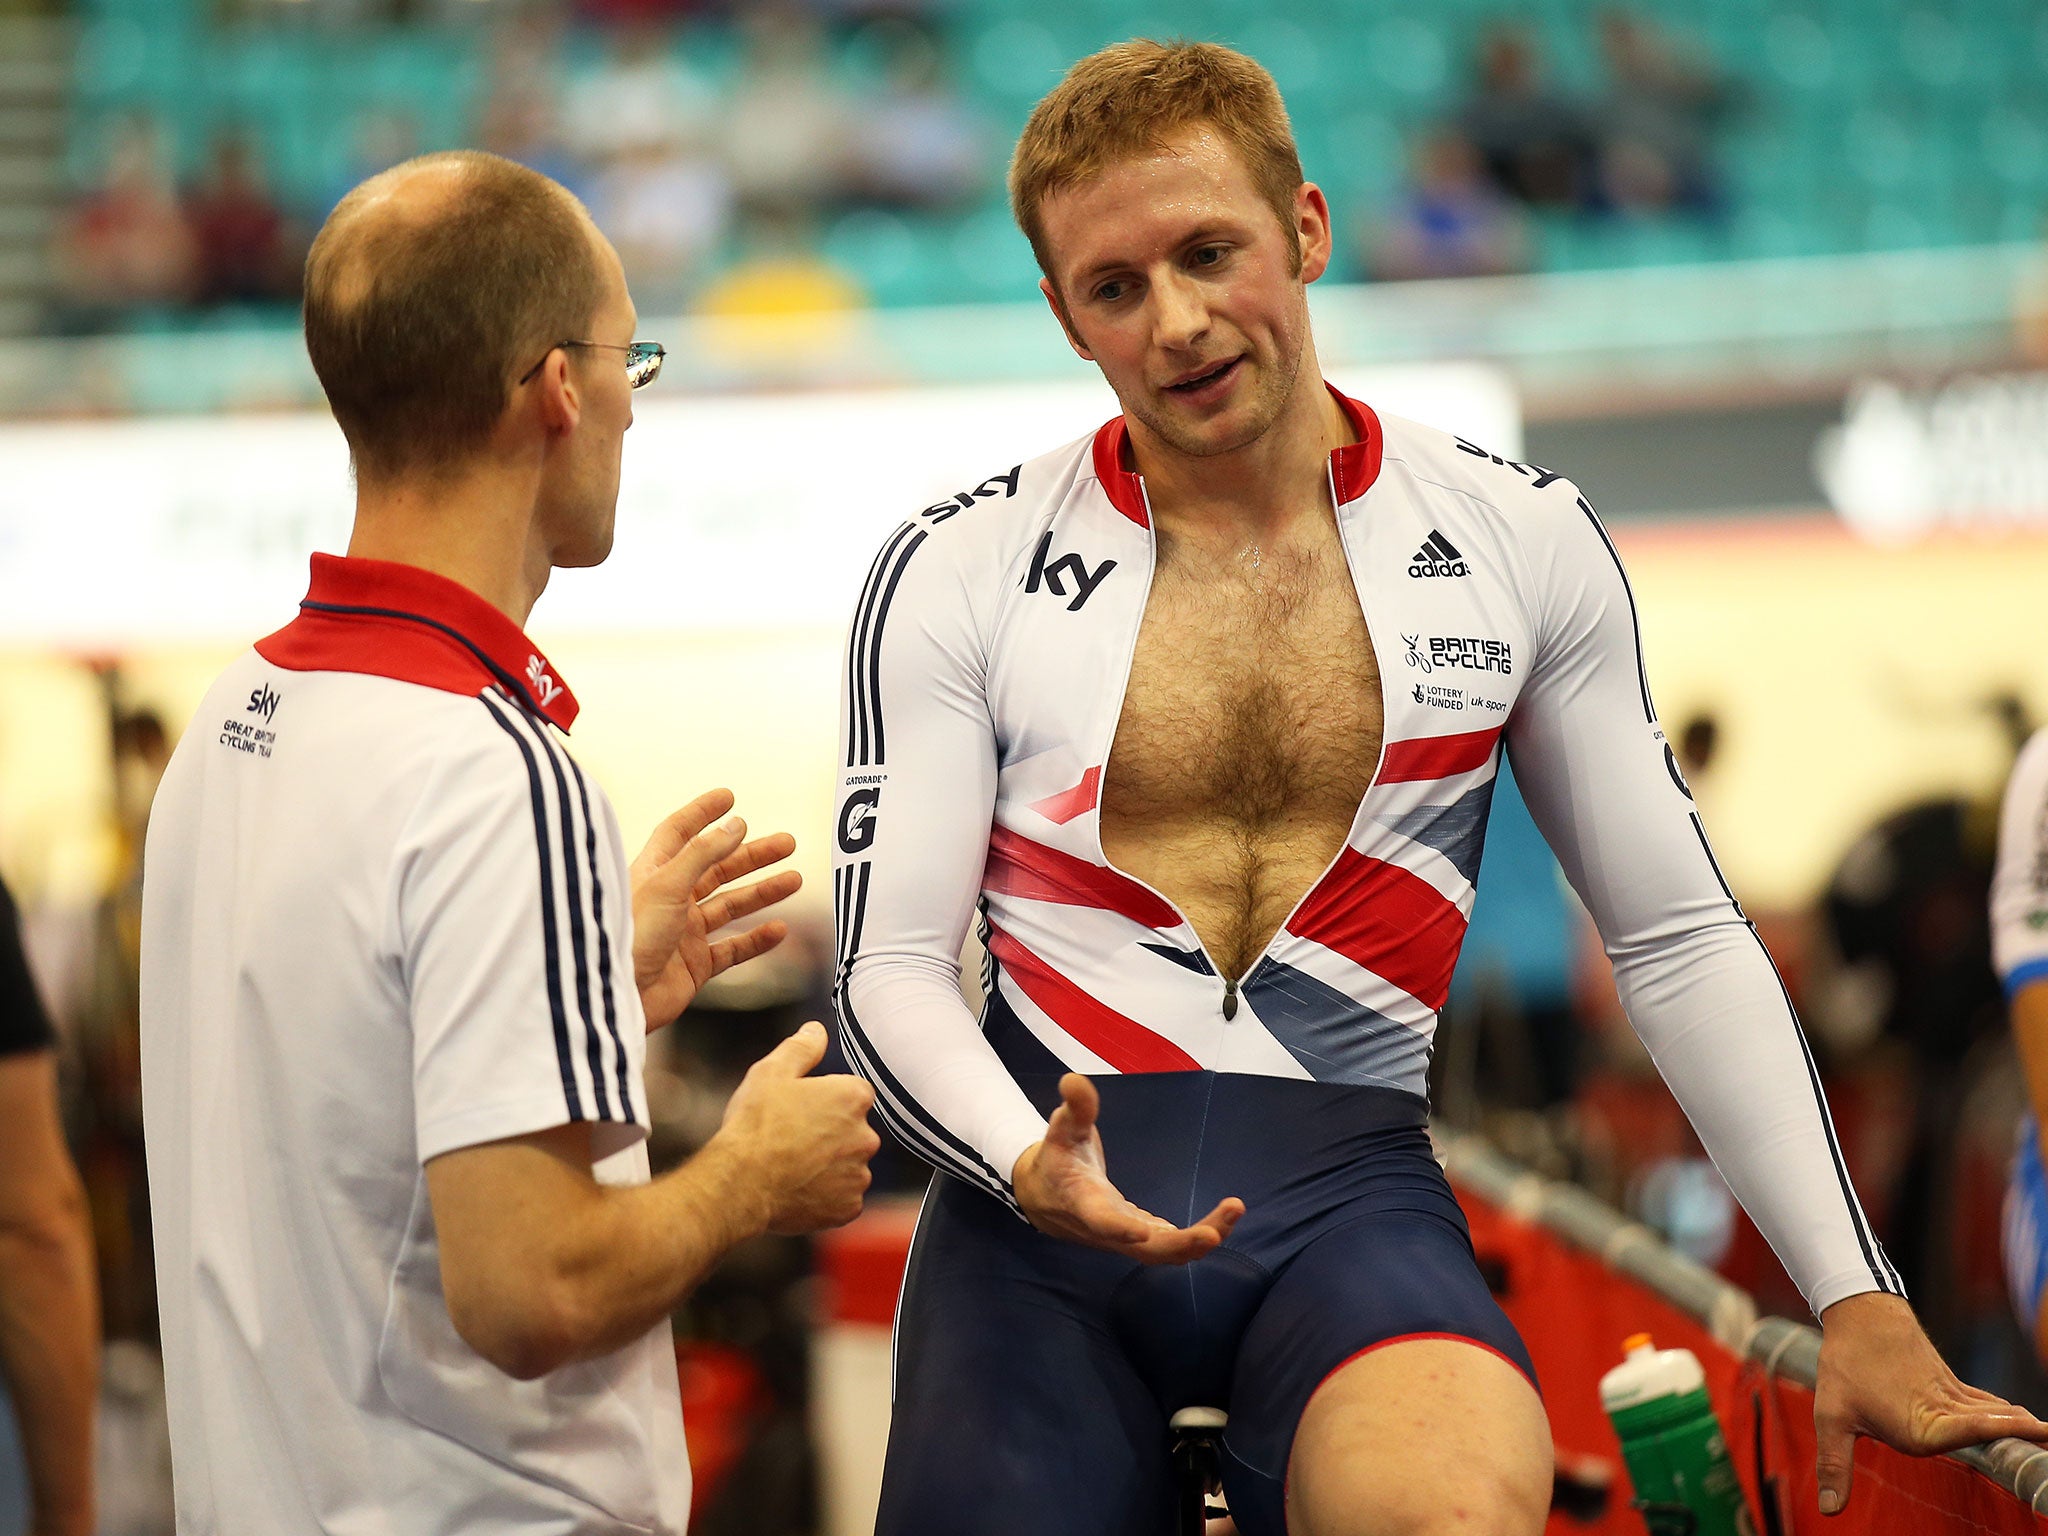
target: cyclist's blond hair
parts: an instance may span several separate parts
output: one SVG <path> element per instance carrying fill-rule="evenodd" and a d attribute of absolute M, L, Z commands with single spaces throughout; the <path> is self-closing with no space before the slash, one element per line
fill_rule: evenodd
<path fill-rule="evenodd" d="M 1120 159 L 1158 151 L 1174 134 L 1199 123 L 1210 126 L 1236 149 L 1285 232 L 1297 272 L 1301 257 L 1293 204 L 1304 175 L 1281 94 L 1270 74 L 1249 56 L 1217 44 L 1137 39 L 1111 46 L 1080 60 L 1034 109 L 1017 143 L 1007 175 L 1012 210 L 1044 273 L 1058 286 L 1043 234 L 1042 206 L 1047 195 L 1086 182 Z"/>

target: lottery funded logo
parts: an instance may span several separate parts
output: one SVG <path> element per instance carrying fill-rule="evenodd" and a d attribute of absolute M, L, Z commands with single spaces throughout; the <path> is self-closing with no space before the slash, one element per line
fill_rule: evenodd
<path fill-rule="evenodd" d="M 1431 682 L 1414 684 L 1410 695 L 1417 705 L 1459 713 L 1467 710 L 1502 713 L 1508 710 L 1507 702 L 1464 688 Z"/>

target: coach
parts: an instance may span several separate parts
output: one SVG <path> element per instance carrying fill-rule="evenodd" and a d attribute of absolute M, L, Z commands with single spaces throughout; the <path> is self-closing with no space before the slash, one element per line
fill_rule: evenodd
<path fill-rule="evenodd" d="M 354 457 L 358 505 L 347 558 L 317 555 L 299 617 L 233 663 L 201 703 L 165 775 L 148 831 L 143 919 L 142 1070 L 179 1524 L 182 1533 L 681 1531 L 690 1489 L 668 1314 L 732 1245 L 764 1229 L 803 1230 L 850 1220 L 867 1182 L 869 1090 L 852 1078 L 812 1078 L 824 1032 L 809 1024 L 749 1072 L 715 1138 L 683 1168 L 649 1182 L 644 1033 L 674 1018 L 708 977 L 779 942 L 782 924 L 711 936 L 797 888 L 792 872 L 731 886 L 794 848 L 786 835 L 750 841 L 721 790 L 672 815 L 629 869 L 609 802 L 563 747 L 575 697 L 522 627 L 553 568 L 596 565 L 609 553 L 631 391 L 659 370 L 660 348 L 633 340 L 637 319 L 616 254 L 572 197 L 548 179 L 492 156 L 460 152 L 411 161 L 355 189 L 328 218 L 307 260 L 307 348 Z"/>

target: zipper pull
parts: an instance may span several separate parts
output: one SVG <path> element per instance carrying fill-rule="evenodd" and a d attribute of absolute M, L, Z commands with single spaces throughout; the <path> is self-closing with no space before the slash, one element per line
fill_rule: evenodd
<path fill-rule="evenodd" d="M 1225 989 L 1222 1011 L 1224 1019 L 1228 1021 L 1233 1020 L 1237 1011 L 1238 1001 L 1238 984 L 1235 978 L 1226 978 Z"/>

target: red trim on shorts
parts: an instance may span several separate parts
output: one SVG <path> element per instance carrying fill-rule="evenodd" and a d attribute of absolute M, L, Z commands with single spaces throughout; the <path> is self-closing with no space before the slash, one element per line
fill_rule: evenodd
<path fill-rule="evenodd" d="M 1333 1366 L 1319 1381 L 1309 1396 L 1309 1402 L 1337 1374 L 1350 1364 L 1364 1356 L 1392 1345 L 1414 1341 L 1445 1341 L 1466 1344 L 1499 1358 L 1525 1377 L 1540 1394 L 1540 1389 L 1517 1362 L 1489 1344 L 1469 1336 L 1446 1332 L 1418 1332 L 1390 1337 L 1364 1347 Z M 1290 1440 L 1288 1460 L 1283 1468 L 1282 1489 L 1283 1527 L 1286 1521 L 1287 1502 L 1291 1494 L 1291 1466 L 1295 1440 Z"/>
<path fill-rule="evenodd" d="M 1334 1375 L 1359 1358 L 1389 1346 L 1412 1341 L 1447 1341 L 1467 1344 L 1493 1355 L 1512 1366 L 1520 1374 L 1527 1375 L 1519 1364 L 1497 1348 L 1470 1336 L 1448 1332 L 1417 1332 L 1383 1339 L 1356 1351 L 1328 1371 L 1310 1394 L 1311 1399 Z"/>

